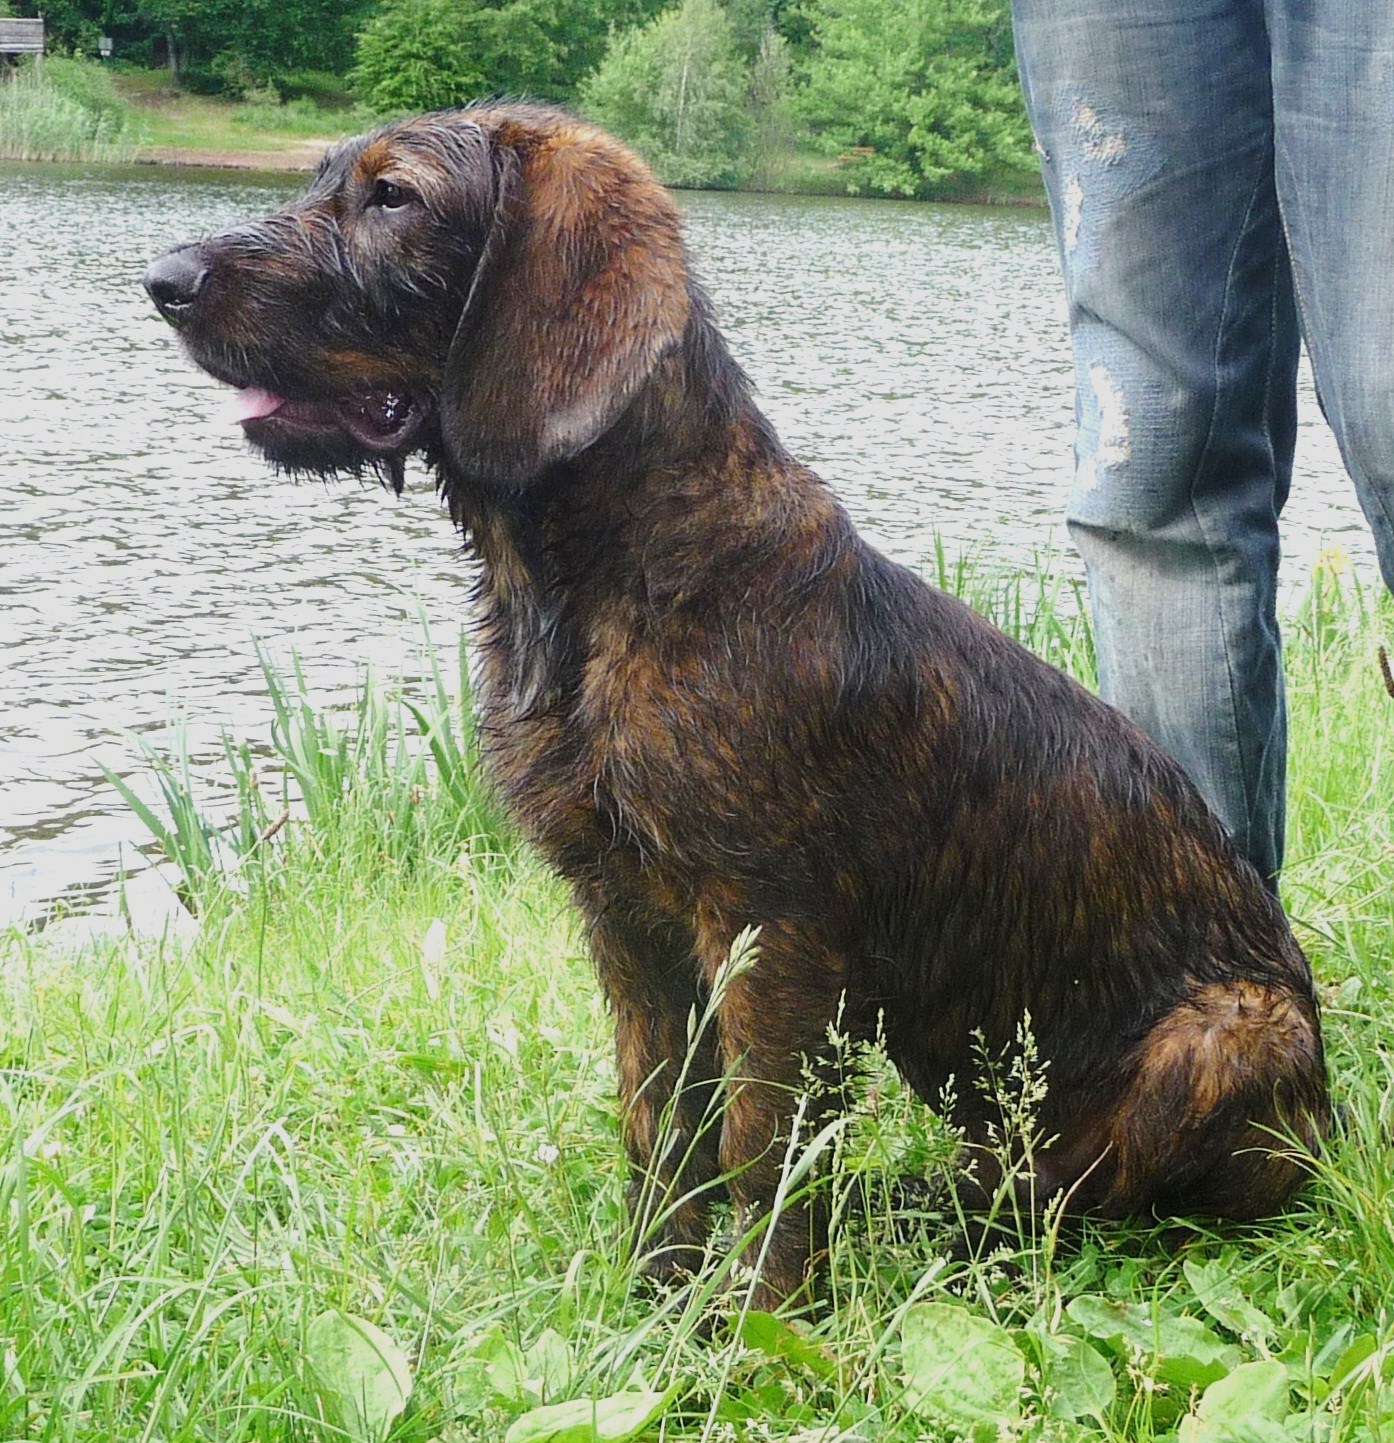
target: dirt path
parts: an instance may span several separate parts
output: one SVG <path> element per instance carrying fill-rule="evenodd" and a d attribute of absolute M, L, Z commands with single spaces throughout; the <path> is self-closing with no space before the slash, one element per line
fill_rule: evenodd
<path fill-rule="evenodd" d="M 304 141 L 277 151 L 237 151 L 183 147 L 153 146 L 143 148 L 136 158 L 138 163 L 246 170 L 305 172 L 313 171 L 330 143 L 326 141 Z"/>

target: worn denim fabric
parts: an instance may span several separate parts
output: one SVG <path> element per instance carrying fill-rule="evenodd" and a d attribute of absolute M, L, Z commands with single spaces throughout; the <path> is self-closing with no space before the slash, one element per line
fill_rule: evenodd
<path fill-rule="evenodd" d="M 1394 2 L 1381 0 L 1013 0 L 1019 64 L 1057 232 L 1076 364 L 1076 470 L 1067 523 L 1085 560 L 1099 647 L 1101 689 L 1181 761 L 1262 874 L 1275 879 L 1282 859 L 1286 733 L 1280 642 L 1275 612 L 1280 516 L 1291 478 L 1299 333 L 1306 339 L 1323 405 L 1373 531 L 1384 579 L 1394 590 Z"/>

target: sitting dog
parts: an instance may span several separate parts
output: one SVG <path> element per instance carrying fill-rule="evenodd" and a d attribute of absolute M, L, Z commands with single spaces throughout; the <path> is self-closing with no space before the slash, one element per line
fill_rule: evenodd
<path fill-rule="evenodd" d="M 956 1079 L 953 1119 L 978 1155 L 977 1186 L 991 1192 L 993 1106 L 973 1077 L 1030 1027 L 1047 1086 L 1028 1197 L 1106 1216 L 1153 1212 L 1255 1218 L 1287 1201 L 1330 1120 L 1312 976 L 1281 909 L 1175 764 L 1121 715 L 862 541 L 824 483 L 785 452 L 723 342 L 689 266 L 675 204 L 630 150 L 561 112 L 504 104 L 390 124 L 331 152 L 303 198 L 267 218 L 167 252 L 150 267 L 145 286 L 198 365 L 236 388 L 245 436 L 280 468 L 323 474 L 376 468 L 400 489 L 404 457 L 422 452 L 482 566 L 479 700 L 485 758 L 522 828 L 573 887 L 614 1018 L 631 1206 L 659 1277 L 702 1256 L 711 1197 L 724 1189 L 755 1233 L 756 1305 L 770 1307 L 801 1292 L 825 1240 L 819 1203 L 798 1200 L 769 1217 L 811 1067 L 828 1069 L 830 1022 L 855 1039 L 878 1035 L 917 1094 L 934 1103 Z M 702 1010 L 737 934 L 759 924 L 759 961 L 726 980 L 689 1058 L 689 1013 Z M 832 1087 L 800 1114 L 808 1125 L 843 1105 Z M 716 1088 L 724 1089 L 719 1128 L 703 1122 Z"/>

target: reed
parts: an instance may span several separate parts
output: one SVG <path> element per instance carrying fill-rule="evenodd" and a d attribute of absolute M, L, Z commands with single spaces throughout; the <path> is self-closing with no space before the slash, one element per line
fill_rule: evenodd
<path fill-rule="evenodd" d="M 19 65 L 10 78 L 0 80 L 0 157 L 8 160 L 125 163 L 134 159 L 138 143 L 133 139 L 128 108 L 117 98 L 108 78 L 95 64 L 58 58 Z"/>
<path fill-rule="evenodd" d="M 481 773 L 475 737 L 468 660 L 463 638 L 456 643 L 447 669 L 423 618 L 417 697 L 399 682 L 390 689 L 365 670 L 351 704 L 335 706 L 313 695 L 297 654 L 280 663 L 264 646 L 257 649 L 270 712 L 269 738 L 259 745 L 224 734 L 221 746 L 235 804 L 229 805 L 226 784 L 210 800 L 198 782 L 184 727 L 175 721 L 172 754 L 166 756 L 140 735 L 131 737 L 157 795 L 150 801 L 139 784 L 103 765 L 106 778 L 145 825 L 157 849 L 178 872 L 180 896 L 199 915 L 246 892 L 249 885 L 276 886 L 308 861 L 321 870 L 398 873 L 457 861 L 462 853 L 501 858 L 515 850 L 510 828 Z"/>

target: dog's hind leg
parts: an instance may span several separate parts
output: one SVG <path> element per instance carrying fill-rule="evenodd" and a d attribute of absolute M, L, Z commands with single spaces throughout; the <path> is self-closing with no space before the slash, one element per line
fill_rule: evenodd
<path fill-rule="evenodd" d="M 1103 1213 L 1194 1214 L 1248 1220 L 1277 1212 L 1310 1172 L 1310 1158 L 1330 1128 L 1330 1115 L 1316 1004 L 1284 986 L 1239 979 L 1204 984 L 1152 1026 L 1135 1050 L 1131 1080 L 1107 1115 L 1090 1119 L 1090 1137 L 1106 1139 L 1099 1174 L 1107 1186 L 1097 1205 Z"/>
<path fill-rule="evenodd" d="M 614 1016 L 622 1134 L 631 1166 L 627 1199 L 635 1248 L 646 1276 L 657 1283 L 698 1268 L 704 1255 L 709 1231 L 709 1207 L 718 1188 L 718 1140 L 721 1122 L 716 1103 L 721 1069 L 714 1029 L 692 1030 L 704 1007 L 690 936 L 668 923 L 623 915 L 611 907 L 592 921 L 590 948 Z"/>

